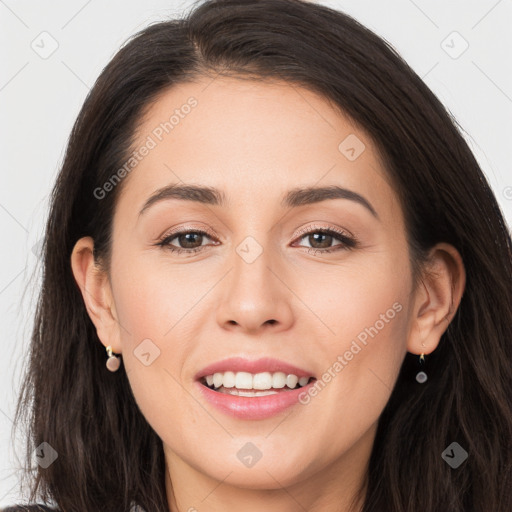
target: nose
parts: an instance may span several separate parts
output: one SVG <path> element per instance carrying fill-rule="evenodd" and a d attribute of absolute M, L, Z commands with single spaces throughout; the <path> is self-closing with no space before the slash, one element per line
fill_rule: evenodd
<path fill-rule="evenodd" d="M 225 277 L 217 311 L 217 321 L 223 329 L 234 330 L 248 334 L 257 335 L 267 331 L 275 333 L 288 329 L 292 326 L 294 319 L 291 301 L 294 294 L 286 283 L 288 274 L 279 263 L 277 256 L 271 255 L 269 251 L 264 250 L 255 260 L 251 262 L 235 252 L 233 256 L 231 269 Z"/>

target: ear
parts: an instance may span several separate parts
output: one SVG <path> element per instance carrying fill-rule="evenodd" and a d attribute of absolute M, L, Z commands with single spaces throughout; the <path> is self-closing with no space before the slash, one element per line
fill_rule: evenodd
<path fill-rule="evenodd" d="M 82 294 L 86 309 L 95 327 L 99 338 L 104 346 L 112 346 L 112 351 L 117 354 L 121 353 L 120 330 L 111 288 L 107 272 L 101 269 L 95 260 L 93 255 L 94 243 L 92 237 L 84 237 L 76 242 L 71 255 L 71 265 L 73 274 Z"/>
<path fill-rule="evenodd" d="M 424 272 L 415 294 L 414 304 L 412 314 L 412 321 L 407 346 L 407 350 L 413 354 L 430 353 L 437 347 L 443 334 L 454 317 L 459 306 L 465 288 L 466 276 L 464 265 L 459 252 L 451 245 L 444 243 L 439 243 L 431 250 Z"/>

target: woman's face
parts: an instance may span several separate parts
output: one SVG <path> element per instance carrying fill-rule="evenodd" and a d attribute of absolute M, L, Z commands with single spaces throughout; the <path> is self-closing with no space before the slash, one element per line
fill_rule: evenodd
<path fill-rule="evenodd" d="M 124 179 L 114 218 L 110 282 L 119 338 L 102 341 L 121 354 L 136 401 L 150 425 L 163 440 L 169 471 L 173 478 L 197 477 L 209 481 L 256 489 L 277 488 L 314 480 L 315 476 L 332 470 L 339 478 L 356 479 L 369 456 L 378 419 L 390 395 L 404 357 L 410 329 L 412 279 L 403 216 L 395 193 L 386 179 L 383 165 L 370 138 L 320 96 L 296 86 L 219 77 L 175 86 L 153 103 L 136 135 L 137 163 Z M 233 384 L 244 389 L 259 387 L 266 396 L 233 396 Z M 217 373 L 215 385 L 226 384 L 221 392 L 206 388 L 199 377 Z M 304 388 L 292 390 L 298 377 L 315 377 Z M 181 187 L 209 188 L 204 193 Z"/>

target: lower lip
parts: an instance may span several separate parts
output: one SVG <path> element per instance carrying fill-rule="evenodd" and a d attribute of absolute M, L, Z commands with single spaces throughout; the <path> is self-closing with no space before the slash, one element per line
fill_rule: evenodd
<path fill-rule="evenodd" d="M 300 394 L 308 391 L 315 384 L 316 380 L 313 380 L 304 387 L 292 390 L 279 392 L 275 394 L 256 397 L 245 397 L 217 392 L 197 381 L 200 391 L 207 401 L 220 410 L 225 413 L 240 419 L 251 420 L 257 420 L 271 417 L 285 410 L 294 405 L 299 403 L 298 399 Z"/>

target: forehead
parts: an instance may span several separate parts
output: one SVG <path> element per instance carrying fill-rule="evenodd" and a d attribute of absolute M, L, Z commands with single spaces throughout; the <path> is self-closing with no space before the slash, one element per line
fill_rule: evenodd
<path fill-rule="evenodd" d="M 123 183 L 123 196 L 127 195 L 131 204 L 141 201 L 162 186 L 180 182 L 206 185 L 225 190 L 226 204 L 231 206 L 265 200 L 281 202 L 285 192 L 298 185 L 321 186 L 340 185 L 362 194 L 373 202 L 394 201 L 394 194 L 390 186 L 377 149 L 367 134 L 323 97 L 307 89 L 285 82 L 272 82 L 223 77 L 198 79 L 194 82 L 178 84 L 163 92 L 147 109 L 137 130 L 133 150 L 147 148 Z"/>

